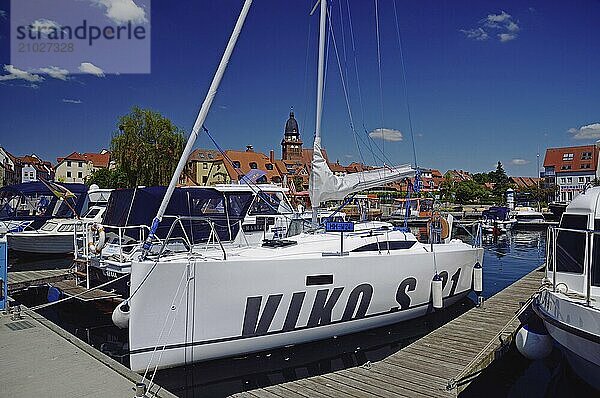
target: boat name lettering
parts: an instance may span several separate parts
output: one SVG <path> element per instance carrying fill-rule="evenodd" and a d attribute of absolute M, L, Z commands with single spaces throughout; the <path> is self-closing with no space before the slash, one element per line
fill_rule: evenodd
<path fill-rule="evenodd" d="M 256 336 L 268 333 L 283 298 L 283 294 L 273 294 L 266 297 L 266 302 L 263 307 L 263 296 L 252 296 L 247 298 L 242 329 L 242 336 Z M 311 327 L 330 324 L 332 320 L 332 314 L 344 290 L 344 286 L 331 289 L 327 288 L 317 290 L 306 326 Z M 347 298 L 341 319 L 333 321 L 346 321 L 366 317 L 374 292 L 373 285 L 364 283 L 353 288 Z M 301 291 L 292 294 L 281 331 L 292 331 L 299 327 L 297 323 L 304 303 L 307 292 Z M 396 295 L 396 300 L 402 310 L 410 307 L 411 299 L 407 292 L 416 290 L 417 280 L 413 277 L 408 277 L 400 283 Z"/>

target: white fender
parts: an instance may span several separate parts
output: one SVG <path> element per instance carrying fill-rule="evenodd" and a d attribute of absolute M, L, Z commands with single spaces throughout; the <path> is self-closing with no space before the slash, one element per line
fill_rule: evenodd
<path fill-rule="evenodd" d="M 538 319 L 538 322 L 534 322 L 522 326 L 515 337 L 515 343 L 518 350 L 523 356 L 531 360 L 537 360 L 545 358 L 552 352 L 553 346 L 552 340 L 547 331 L 543 326 L 540 327 L 537 323 L 542 323 Z"/>
<path fill-rule="evenodd" d="M 114 310 L 111 317 L 114 325 L 121 329 L 128 328 L 129 322 L 130 312 L 130 308 L 127 300 L 119 304 Z"/>
<path fill-rule="evenodd" d="M 473 290 L 477 293 L 481 293 L 483 290 L 483 269 L 481 265 L 482 264 L 476 263 L 473 269 Z"/>
<path fill-rule="evenodd" d="M 432 293 L 432 299 L 433 307 L 437 309 L 441 309 L 443 307 L 442 292 L 443 294 L 442 278 L 436 273 L 431 283 Z"/>

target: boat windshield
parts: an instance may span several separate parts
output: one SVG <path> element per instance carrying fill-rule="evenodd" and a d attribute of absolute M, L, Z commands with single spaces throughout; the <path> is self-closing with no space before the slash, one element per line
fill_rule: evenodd
<path fill-rule="evenodd" d="M 249 210 L 249 215 L 268 215 L 287 214 L 292 213 L 291 207 L 282 192 L 259 192 L 256 196 Z"/>
<path fill-rule="evenodd" d="M 100 208 L 91 208 L 83 217 L 83 218 L 87 218 L 91 219 L 95 217 L 101 210 Z"/>
<path fill-rule="evenodd" d="M 45 231 L 51 231 L 55 229 L 58 224 L 56 222 L 48 221 L 40 228 L 40 230 Z"/>

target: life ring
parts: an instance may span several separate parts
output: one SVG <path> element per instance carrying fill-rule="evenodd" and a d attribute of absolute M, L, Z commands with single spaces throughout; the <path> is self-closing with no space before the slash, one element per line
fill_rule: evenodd
<path fill-rule="evenodd" d="M 95 223 L 90 226 L 90 229 L 92 232 L 88 245 L 89 250 L 91 253 L 98 254 L 102 251 L 106 243 L 106 234 L 103 226 L 99 224 Z M 95 236 L 97 236 L 97 240 L 93 240 Z"/>
<path fill-rule="evenodd" d="M 433 222 L 433 225 L 440 228 L 441 229 L 440 238 L 442 239 L 446 239 L 448 238 L 450 233 L 448 221 L 444 218 L 437 212 L 435 212 L 432 216 L 428 223 L 427 227 L 428 231 L 431 231 L 431 226 Z"/>

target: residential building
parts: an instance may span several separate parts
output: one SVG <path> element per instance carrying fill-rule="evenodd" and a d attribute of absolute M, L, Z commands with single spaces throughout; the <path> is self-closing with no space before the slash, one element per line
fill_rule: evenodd
<path fill-rule="evenodd" d="M 593 145 L 554 148 L 550 148 L 546 150 L 544 161 L 544 170 L 545 184 L 548 186 L 557 186 L 555 201 L 569 202 L 583 190 L 586 184 L 600 177 L 599 170 L 599 144 Z"/>
<path fill-rule="evenodd" d="M 55 168 L 55 179 L 58 181 L 72 183 L 84 183 L 89 176 L 95 171 L 99 169 L 112 167 L 110 159 L 110 152 L 106 150 L 103 150 L 99 153 L 82 153 L 74 152 L 63 158 L 57 158 L 58 163 Z"/>
<path fill-rule="evenodd" d="M 473 180 L 473 178 L 471 174 L 467 171 L 461 170 L 448 170 L 445 175 L 449 175 L 451 179 L 455 182 L 469 181 Z"/>
<path fill-rule="evenodd" d="M 230 182 L 229 175 L 225 167 L 223 157 L 220 152 L 216 150 L 200 149 L 196 149 L 189 156 L 188 161 L 180 179 L 180 184 L 185 185 L 196 185 L 205 186 L 226 183 Z"/>
<path fill-rule="evenodd" d="M 22 167 L 20 161 L 12 154 L 2 147 L 0 147 L 0 186 L 4 186 L 16 184 L 20 183 L 22 178 Z"/>
<path fill-rule="evenodd" d="M 37 181 L 41 178 L 45 180 L 54 180 L 54 169 L 49 161 L 45 161 L 34 154 L 22 156 L 17 158 L 21 164 L 22 168 L 21 175 L 21 182 Z"/>
<path fill-rule="evenodd" d="M 513 176 L 509 178 L 509 182 L 513 184 L 517 191 L 522 190 L 529 188 L 535 187 L 539 187 L 543 180 L 541 178 L 531 177 L 519 177 Z"/>

